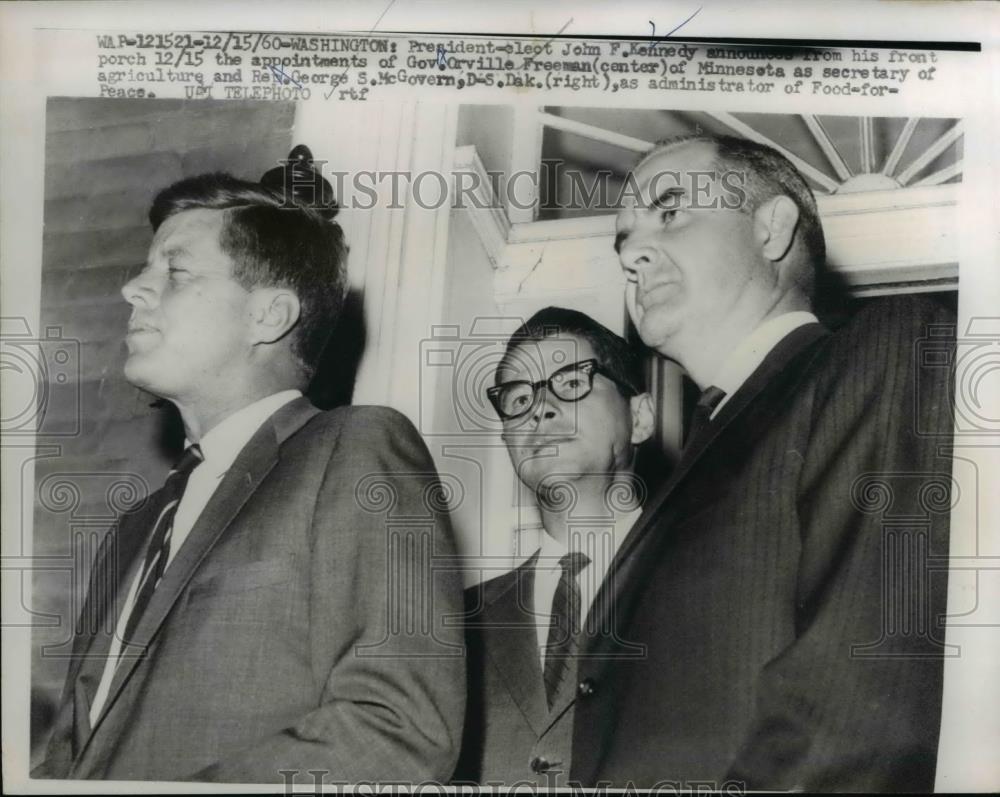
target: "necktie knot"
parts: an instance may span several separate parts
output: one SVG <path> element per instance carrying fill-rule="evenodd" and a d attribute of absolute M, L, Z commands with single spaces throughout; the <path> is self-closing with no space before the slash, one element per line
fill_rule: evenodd
<path fill-rule="evenodd" d="M 204 456 L 199 445 L 194 444 L 187 447 L 180 458 L 169 472 L 163 488 L 163 494 L 168 500 L 180 498 L 184 491 L 186 484 L 194 469 L 204 460 Z"/>
<path fill-rule="evenodd" d="M 716 386 L 711 385 L 702 392 L 697 402 L 696 407 L 707 409 L 711 413 L 726 395 L 725 391 Z"/>
<path fill-rule="evenodd" d="M 186 448 L 181 457 L 173 467 L 170 472 L 170 476 L 179 475 L 189 475 L 197 465 L 204 461 L 204 454 L 198 444 L 192 444 Z"/>
<path fill-rule="evenodd" d="M 713 385 L 705 389 L 698 399 L 691 417 L 689 428 L 686 438 L 686 443 L 696 438 L 709 423 L 713 412 L 725 396 L 725 391 Z"/>
<path fill-rule="evenodd" d="M 590 564 L 591 560 L 585 553 L 577 551 L 568 553 L 564 555 L 560 558 L 559 563 L 566 577 L 570 579 L 575 579 L 582 570 Z"/>

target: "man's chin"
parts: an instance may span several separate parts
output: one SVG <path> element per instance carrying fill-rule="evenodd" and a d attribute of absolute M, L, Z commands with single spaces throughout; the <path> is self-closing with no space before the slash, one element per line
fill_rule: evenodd
<path fill-rule="evenodd" d="M 654 313 L 645 315 L 642 321 L 637 327 L 641 339 L 646 346 L 667 357 L 671 357 L 670 344 L 675 331 L 675 324 L 662 317 L 662 313 Z"/>
<path fill-rule="evenodd" d="M 130 355 L 123 368 L 123 375 L 128 383 L 139 389 L 159 397 L 163 397 L 157 377 L 157 370 L 148 363 L 144 362 L 142 357 L 135 355 Z"/>
<path fill-rule="evenodd" d="M 533 490 L 546 483 L 558 481 L 568 478 L 567 474 L 575 474 L 583 470 L 578 458 L 567 452 L 560 453 L 558 447 L 552 446 L 550 455 L 544 456 L 532 456 L 522 461 L 518 471 L 518 475 L 523 484 Z"/>

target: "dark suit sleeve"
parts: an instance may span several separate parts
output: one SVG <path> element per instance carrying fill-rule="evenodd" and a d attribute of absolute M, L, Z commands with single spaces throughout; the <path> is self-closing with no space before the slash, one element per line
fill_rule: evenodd
<path fill-rule="evenodd" d="M 446 782 L 455 765 L 461 737 L 466 691 L 461 625 L 444 623 L 445 616 L 462 616 L 461 578 L 446 559 L 455 555 L 454 542 L 434 465 L 415 429 L 402 415 L 383 408 L 352 408 L 334 447 L 314 510 L 310 578 L 311 604 L 309 655 L 317 684 L 322 684 L 322 703 L 279 733 L 196 774 L 193 779 L 235 782 L 278 782 L 313 783 L 312 771 L 319 771 L 325 782 L 357 783 L 378 780 Z"/>
<path fill-rule="evenodd" d="M 800 550 L 795 608 L 796 641 L 767 664 L 757 682 L 755 721 L 729 776 L 751 788 L 830 790 L 929 790 L 933 788 L 941 705 L 943 619 L 945 603 L 951 461 L 938 448 L 951 442 L 952 420 L 947 369 L 917 368 L 916 341 L 927 332 L 927 322 L 948 322 L 949 316 L 922 302 L 901 298 L 860 317 L 834 338 L 824 372 L 814 383 L 812 426 L 799 486 Z"/>

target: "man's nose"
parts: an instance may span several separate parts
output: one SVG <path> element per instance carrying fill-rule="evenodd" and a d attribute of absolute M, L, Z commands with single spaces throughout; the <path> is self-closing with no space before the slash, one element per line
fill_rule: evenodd
<path fill-rule="evenodd" d="M 143 269 L 140 273 L 131 279 L 122 287 L 121 292 L 124 298 L 130 305 L 135 306 L 142 304 L 149 305 L 154 301 L 155 293 L 155 286 L 147 269 Z"/>
<path fill-rule="evenodd" d="M 661 257 L 658 252 L 650 243 L 634 239 L 624 243 L 620 251 L 620 261 L 628 279 L 642 286 L 650 270 L 656 267 Z"/>
<path fill-rule="evenodd" d="M 543 420 L 550 420 L 556 417 L 558 413 L 556 406 L 557 399 L 553 396 L 546 386 L 541 386 L 537 395 L 534 407 L 532 411 L 531 418 L 537 426 Z"/>

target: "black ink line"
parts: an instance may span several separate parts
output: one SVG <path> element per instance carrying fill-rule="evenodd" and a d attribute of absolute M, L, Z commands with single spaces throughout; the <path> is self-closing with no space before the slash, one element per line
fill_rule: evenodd
<path fill-rule="evenodd" d="M 982 52 L 982 42 L 942 41 L 913 41 L 844 39 L 776 39 L 729 37 L 686 36 L 679 41 L 702 44 L 733 45 L 752 47 L 784 47 L 826 49 L 855 47 L 873 49 L 896 49 Z M 408 36 L 417 37 L 487 39 L 531 39 L 539 37 L 528 33 L 519 35 L 508 32 L 470 32 L 382 31 L 383 36 Z M 624 41 L 649 42 L 649 35 L 632 35 L 610 36 L 606 34 L 574 34 L 564 36 L 557 34 L 550 37 L 547 43 L 555 39 L 603 41 Z"/>
<path fill-rule="evenodd" d="M 299 89 L 303 88 L 302 84 L 301 84 L 285 72 L 281 66 L 270 64 L 268 66 L 278 83 L 287 85 L 289 82 L 295 84 Z"/>
<path fill-rule="evenodd" d="M 664 41 L 689 22 L 703 9 L 700 6 L 693 14 L 670 31 L 663 37 L 658 40 L 651 42 L 650 47 L 654 47 L 658 43 Z M 655 23 L 654 25 L 654 36 L 655 34 Z"/>
<path fill-rule="evenodd" d="M 814 39 L 794 38 L 780 39 L 702 36 L 698 37 L 684 37 L 683 41 L 687 42 L 724 45 L 810 47 L 820 49 L 858 47 L 877 49 L 944 50 L 949 51 L 982 52 L 982 43 L 977 41 L 929 41 L 871 39 Z M 530 39 L 538 37 L 530 33 L 513 34 L 508 31 L 501 32 L 423 31 L 401 31 L 387 30 L 379 32 L 384 36 L 443 37 L 487 38 L 492 39 Z M 645 35 L 631 35 L 609 36 L 605 34 L 575 34 L 563 36 L 556 34 L 549 38 L 549 42 L 556 38 L 579 40 L 649 42 L 649 37 Z M 298 36 L 317 36 L 316 30 L 282 31 L 283 35 Z M 319 34 L 328 38 L 342 38 L 357 34 L 343 33 L 339 34 Z M 39 26 L 37 30 L 50 30 L 61 31 L 67 29 L 56 26 Z M 227 32 L 234 34 L 256 34 L 256 30 L 235 30 Z M 374 33 L 374 27 L 369 33 Z"/>
<path fill-rule="evenodd" d="M 397 0 L 391 0 L 380 15 L 376 20 L 373 26 L 366 35 L 371 35 L 375 30 L 381 20 Z M 348 66 L 341 74 L 338 82 L 338 86 L 349 70 Z M 334 86 L 327 95 L 325 95 L 324 99 L 329 100 L 336 90 Z"/>
<path fill-rule="evenodd" d="M 543 48 L 553 41 L 555 38 L 560 37 L 563 32 L 574 21 L 572 17 L 571 17 L 556 34 L 552 35 L 549 39 L 542 43 L 541 48 Z M 534 56 L 530 55 L 522 62 L 520 69 L 524 70 L 527 64 L 534 60 Z M 516 39 L 520 37 L 512 37 Z"/>

